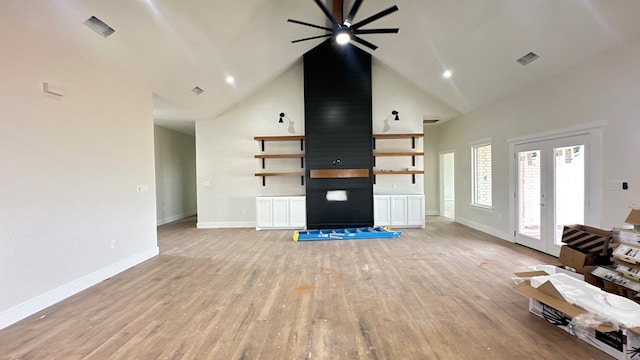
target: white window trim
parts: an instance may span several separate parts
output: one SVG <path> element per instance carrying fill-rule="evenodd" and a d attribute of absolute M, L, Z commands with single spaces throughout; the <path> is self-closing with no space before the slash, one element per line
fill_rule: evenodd
<path fill-rule="evenodd" d="M 468 142 L 471 153 L 471 201 L 470 206 L 474 208 L 489 212 L 493 212 L 493 189 L 491 189 L 491 206 L 475 203 L 476 196 L 475 192 L 476 168 L 475 154 L 474 150 L 475 148 L 490 145 L 492 146 L 492 138 L 485 138 Z M 491 171 L 491 176 L 493 176 L 493 165 Z M 492 158 L 493 160 L 493 153 Z"/>

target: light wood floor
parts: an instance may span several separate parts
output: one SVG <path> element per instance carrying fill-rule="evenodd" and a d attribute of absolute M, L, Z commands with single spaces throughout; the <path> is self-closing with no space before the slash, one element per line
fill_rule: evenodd
<path fill-rule="evenodd" d="M 527 312 L 527 299 L 514 291 L 511 274 L 531 264 L 554 262 L 554 258 L 483 234 L 441 218 L 429 218 L 426 229 L 406 230 L 400 239 L 314 242 L 291 242 L 292 231 L 256 231 L 252 229 L 196 230 L 193 219 L 162 226 L 158 232 L 161 255 L 72 297 L 0 332 L 0 359 L 393 359 L 609 359 L 603 353 Z"/>

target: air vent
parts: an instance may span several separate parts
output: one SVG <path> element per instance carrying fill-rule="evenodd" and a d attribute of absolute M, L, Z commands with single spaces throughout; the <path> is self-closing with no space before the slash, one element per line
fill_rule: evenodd
<path fill-rule="evenodd" d="M 199 95 L 203 93 L 204 91 L 203 89 L 197 86 L 190 90 L 194 93 L 194 94 Z"/>
<path fill-rule="evenodd" d="M 101 20 L 94 16 L 92 16 L 84 22 L 85 25 L 100 35 L 105 38 L 113 34 L 115 30 Z"/>
<path fill-rule="evenodd" d="M 432 124 L 434 124 L 440 121 L 440 117 L 436 115 L 423 115 L 423 125 Z"/>
<path fill-rule="evenodd" d="M 524 66 L 539 58 L 540 57 L 536 54 L 532 52 L 529 52 L 529 53 L 516 60 L 519 63 Z"/>

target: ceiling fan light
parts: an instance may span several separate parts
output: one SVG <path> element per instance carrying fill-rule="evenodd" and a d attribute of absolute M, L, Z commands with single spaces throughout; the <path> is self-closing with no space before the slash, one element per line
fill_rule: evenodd
<path fill-rule="evenodd" d="M 350 42 L 350 35 L 346 32 L 340 32 L 336 37 L 336 42 L 341 45 L 344 45 Z"/>

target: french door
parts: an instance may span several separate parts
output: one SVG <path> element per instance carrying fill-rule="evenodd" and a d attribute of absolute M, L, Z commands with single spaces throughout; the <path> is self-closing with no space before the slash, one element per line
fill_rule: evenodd
<path fill-rule="evenodd" d="M 555 256 L 559 256 L 563 225 L 584 224 L 587 207 L 587 195 L 588 187 L 587 180 L 589 144 L 587 135 L 572 136 L 515 145 L 516 183 L 515 197 L 516 207 L 515 242 Z"/>

